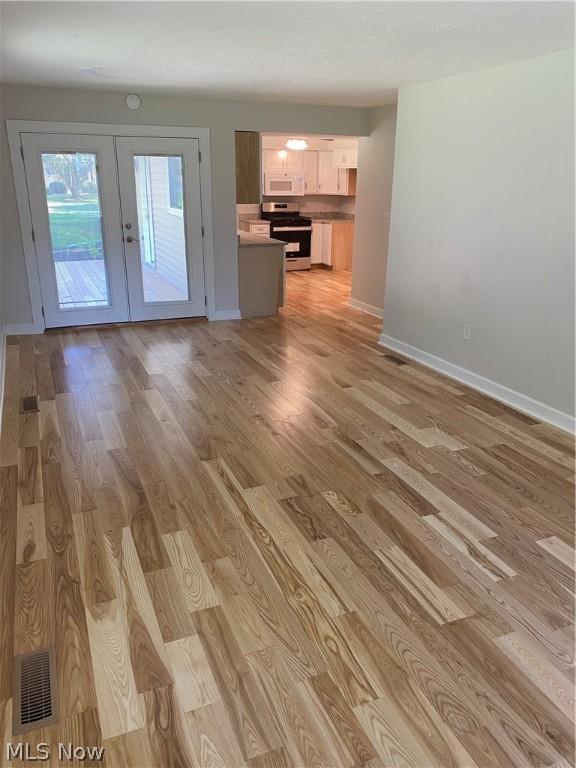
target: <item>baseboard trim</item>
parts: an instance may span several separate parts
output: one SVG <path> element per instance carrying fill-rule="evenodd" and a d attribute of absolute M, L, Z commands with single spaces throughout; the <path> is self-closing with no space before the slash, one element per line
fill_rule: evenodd
<path fill-rule="evenodd" d="M 208 319 L 211 321 L 234 320 L 238 320 L 242 319 L 241 314 L 239 309 L 234 310 L 214 310 L 211 314 Z"/>
<path fill-rule="evenodd" d="M 383 318 L 383 309 L 373 305 L 358 300 L 351 297 L 348 301 L 348 306 L 363 312 L 379 318 Z"/>
<path fill-rule="evenodd" d="M 6 336 L 13 335 L 29 335 L 37 333 L 42 332 L 35 329 L 34 323 L 23 323 L 21 324 L 6 324 L 4 327 L 4 332 Z"/>
<path fill-rule="evenodd" d="M 568 433 L 574 434 L 576 430 L 576 420 L 569 414 L 565 413 L 523 394 L 482 376 L 422 350 L 383 333 L 378 341 L 379 345 L 397 352 L 451 378 L 461 382 L 510 406 L 539 420 L 543 421 Z"/>

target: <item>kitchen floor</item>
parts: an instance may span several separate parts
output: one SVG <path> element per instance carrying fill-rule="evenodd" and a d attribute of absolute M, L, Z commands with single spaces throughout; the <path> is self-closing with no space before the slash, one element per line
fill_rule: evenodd
<path fill-rule="evenodd" d="M 347 307 L 349 274 L 316 270 L 288 275 L 288 304 L 277 317 L 230 322 L 182 321 L 9 337 L 0 460 L 0 731 L 6 741 L 104 745 L 106 768 L 189 766 L 276 767 L 424 766 L 433 768 L 570 766 L 573 758 L 574 586 L 572 441 L 569 436 L 378 346 L 380 320 Z M 12 738 L 13 655 L 54 647 L 59 723 Z M 20 397 L 39 394 L 40 412 L 19 414 Z"/>
<path fill-rule="evenodd" d="M 324 268 L 314 268 L 309 270 L 286 272 L 286 289 L 287 299 L 284 311 L 291 310 L 296 310 L 308 301 L 313 302 L 318 308 L 335 309 L 345 306 L 350 298 L 352 271 L 336 271 Z"/>

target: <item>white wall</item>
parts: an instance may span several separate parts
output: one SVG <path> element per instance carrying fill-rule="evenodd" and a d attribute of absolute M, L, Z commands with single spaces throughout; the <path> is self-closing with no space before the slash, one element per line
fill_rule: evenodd
<path fill-rule="evenodd" d="M 394 159 L 394 150 L 396 123 L 396 104 L 369 111 L 369 136 L 359 140 L 357 187 L 355 214 L 354 257 L 352 278 L 351 303 L 381 312 L 383 307 L 384 299 Z"/>
<path fill-rule="evenodd" d="M 399 97 L 388 272 L 386 282 L 383 334 L 479 375 L 559 412 L 574 413 L 574 52 L 568 51 L 401 89 Z M 471 340 L 463 339 L 463 324 L 471 325 Z"/>
<path fill-rule="evenodd" d="M 3 119 L 18 119 L 207 127 L 211 129 L 212 174 L 214 217 L 216 307 L 220 310 L 233 310 L 238 308 L 237 249 L 235 202 L 235 130 L 277 131 L 365 136 L 367 131 L 367 110 L 361 109 L 195 99 L 182 95 L 142 94 L 142 107 L 137 111 L 130 111 L 125 105 L 123 93 L 92 90 L 59 89 L 22 86 L 2 86 Z M 2 123 L 1 150 L 1 182 L 5 192 L 1 215 L 4 225 L 2 240 L 4 267 L 3 289 L 6 321 L 12 323 L 30 323 L 32 319 L 21 239 L 4 123 Z"/>
<path fill-rule="evenodd" d="M 2 299 L 4 278 L 4 271 L 2 255 L 3 247 L 3 239 L 2 235 L 3 227 L 3 217 L 2 212 L 4 208 L 4 196 L 2 187 L 0 185 L 0 421 L 2 416 L 3 404 L 5 364 L 6 356 L 5 341 L 4 324 L 5 324 L 3 303 Z M 0 98 L 0 125 L 3 125 L 3 113 L 2 102 Z M 0 165 L 0 176 L 3 170 Z M 2 156 L 1 151 L 0 154 L 0 163 Z"/>

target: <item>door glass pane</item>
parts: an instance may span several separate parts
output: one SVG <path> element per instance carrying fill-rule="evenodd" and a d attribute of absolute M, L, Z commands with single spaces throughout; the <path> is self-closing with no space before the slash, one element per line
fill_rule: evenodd
<path fill-rule="evenodd" d="M 136 155 L 134 159 L 138 221 L 138 231 L 143 281 L 144 303 L 183 301 L 189 300 L 188 270 L 184 218 L 183 161 L 182 156 L 150 155 Z"/>
<path fill-rule="evenodd" d="M 42 153 L 42 162 L 47 201 L 52 250 L 60 309 L 86 308 L 110 305 L 110 301 L 103 243 L 101 210 L 96 155 L 92 153 L 77 152 L 61 153 Z"/>

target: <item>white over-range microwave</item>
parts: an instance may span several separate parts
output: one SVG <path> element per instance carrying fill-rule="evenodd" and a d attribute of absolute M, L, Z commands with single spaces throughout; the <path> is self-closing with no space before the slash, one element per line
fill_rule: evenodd
<path fill-rule="evenodd" d="M 293 196 L 303 196 L 305 191 L 305 182 L 303 174 L 290 174 L 284 175 L 271 172 L 264 172 L 264 195 L 268 196 L 272 195 Z"/>

